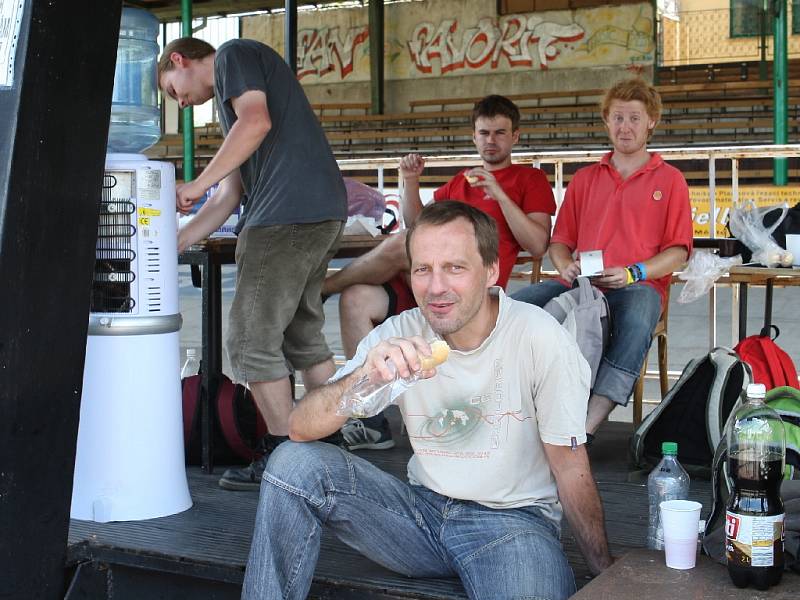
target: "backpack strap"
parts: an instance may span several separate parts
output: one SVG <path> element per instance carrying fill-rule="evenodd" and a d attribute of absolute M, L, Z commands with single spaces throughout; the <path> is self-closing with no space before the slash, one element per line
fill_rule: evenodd
<path fill-rule="evenodd" d="M 237 455 L 248 460 L 252 460 L 256 457 L 253 451 L 243 440 L 237 425 L 235 400 L 236 386 L 229 378 L 223 377 L 219 387 L 217 398 L 217 416 L 221 431 L 226 442 L 232 451 Z"/>
<path fill-rule="evenodd" d="M 197 374 L 181 379 L 182 395 L 183 429 L 184 451 L 188 453 L 192 432 L 195 428 L 196 423 L 199 416 L 199 398 L 201 391 L 201 375 Z"/>
<path fill-rule="evenodd" d="M 707 401 L 706 428 L 710 449 L 715 449 L 724 433 L 725 422 L 721 422 L 721 415 L 723 408 L 724 393 L 728 386 L 732 370 L 741 364 L 743 370 L 742 385 L 740 397 L 743 395 L 752 379 L 751 371 L 747 364 L 740 360 L 739 356 L 732 349 L 725 347 L 716 347 L 708 354 L 717 373 L 724 372 L 724 377 L 715 376 Z M 731 413 L 735 411 L 741 403 L 741 399 L 731 408 Z"/>
<path fill-rule="evenodd" d="M 588 278 L 589 277 L 581 276 L 576 279 L 578 284 L 578 288 L 580 291 L 580 297 L 579 304 L 587 304 L 593 300 L 594 296 L 591 283 Z"/>
<path fill-rule="evenodd" d="M 768 337 L 762 336 L 758 338 L 758 342 L 767 362 L 772 381 L 770 388 L 786 386 L 796 387 L 798 383 L 796 369 L 791 359 L 774 341 L 780 335 L 780 331 L 777 326 L 771 325 L 775 332 L 775 337 Z"/>

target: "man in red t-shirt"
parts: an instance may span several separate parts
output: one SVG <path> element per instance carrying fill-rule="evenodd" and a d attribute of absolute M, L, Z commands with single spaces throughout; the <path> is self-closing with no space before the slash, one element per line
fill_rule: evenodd
<path fill-rule="evenodd" d="M 549 256 L 562 279 L 546 281 L 518 291 L 513 298 L 541 306 L 566 290 L 581 273 L 580 252 L 601 250 L 604 268 L 591 282 L 606 294 L 611 315 L 611 337 L 598 370 L 588 409 L 586 429 L 592 435 L 617 404 L 626 406 L 651 342 L 651 336 L 661 314 L 672 274 L 685 263 L 692 249 L 693 233 L 688 187 L 680 171 L 664 162 L 657 153 L 648 152 L 646 144 L 660 117 L 661 101 L 657 91 L 641 79 L 629 79 L 617 83 L 607 93 L 602 104 L 602 115 L 614 149 L 599 162 L 578 170 L 569 184 L 554 227 Z"/>
<path fill-rule="evenodd" d="M 536 258 L 542 256 L 548 247 L 552 215 L 556 212 L 552 190 L 543 171 L 536 168 L 511 164 L 511 150 L 518 140 L 520 114 L 516 105 L 505 97 L 492 94 L 475 104 L 472 116 L 474 142 L 482 161 L 481 166 L 463 170 L 434 193 L 434 201 L 450 199 L 465 202 L 482 210 L 494 218 L 498 226 L 500 270 L 498 284 L 505 287 L 519 251 L 523 248 Z M 323 286 L 323 295 L 341 293 L 339 308 L 342 339 L 345 355 L 351 359 L 362 338 L 387 317 L 416 306 L 407 281 L 408 260 L 405 248 L 405 233 L 397 233 L 326 280 Z M 354 421 L 345 426 L 342 431 L 349 449 L 385 449 L 394 446 L 386 421 L 381 416 L 365 422 Z M 400 175 L 403 180 L 403 216 L 406 224 L 411 224 L 422 209 L 419 180 L 425 165 L 424 158 L 411 153 L 400 160 Z"/>

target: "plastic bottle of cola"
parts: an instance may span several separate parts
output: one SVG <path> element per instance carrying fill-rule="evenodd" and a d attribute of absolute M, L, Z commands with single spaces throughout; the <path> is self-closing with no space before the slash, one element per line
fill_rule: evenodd
<path fill-rule="evenodd" d="M 678 447 L 677 442 L 662 442 L 662 459 L 648 477 L 649 522 L 647 540 L 647 547 L 651 549 L 662 550 L 664 546 L 664 535 L 660 517 L 660 502 L 671 500 L 684 500 L 688 498 L 690 478 L 677 459 Z"/>
<path fill-rule="evenodd" d="M 780 415 L 764 403 L 766 390 L 764 384 L 749 384 L 747 390 L 747 400 L 729 422 L 727 466 L 732 488 L 726 510 L 726 552 L 729 575 L 736 586 L 742 588 L 751 584 L 759 590 L 764 590 L 780 582 L 784 566 L 784 508 L 780 493 L 780 487 L 783 476 L 785 456 L 785 432 Z"/>

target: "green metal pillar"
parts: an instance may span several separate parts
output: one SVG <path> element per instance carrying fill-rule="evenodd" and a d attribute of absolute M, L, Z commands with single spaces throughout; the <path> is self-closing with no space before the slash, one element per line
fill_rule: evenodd
<path fill-rule="evenodd" d="M 653 37 L 654 49 L 653 72 L 653 85 L 659 85 L 660 83 L 659 63 L 661 59 L 659 51 L 659 30 L 661 23 L 661 16 L 659 12 L 657 0 L 652 0 L 651 5 L 653 12 Z"/>
<path fill-rule="evenodd" d="M 184 181 L 189 181 L 193 180 L 195 176 L 194 169 L 194 135 L 193 112 L 192 106 L 188 106 L 182 110 L 183 124 L 183 147 L 184 151 L 183 168 L 183 173 Z M 192 0 L 181 0 L 182 20 L 182 37 L 192 37 Z"/>
<path fill-rule="evenodd" d="M 383 114 L 384 109 L 384 0 L 370 0 L 368 9 L 369 19 L 369 45 L 370 67 L 371 114 Z"/>
<path fill-rule="evenodd" d="M 788 59 L 787 36 L 787 0 L 773 0 L 774 14 L 773 32 L 774 36 L 774 54 L 773 73 L 774 95 L 774 114 L 773 139 L 775 144 L 786 144 L 788 140 L 788 121 L 787 117 L 788 109 Z M 773 184 L 782 186 L 788 184 L 788 164 L 785 158 L 774 159 L 773 174 Z"/>
<path fill-rule="evenodd" d="M 766 81 L 768 77 L 767 62 L 767 31 L 768 15 L 770 11 L 769 6 L 770 0 L 762 0 L 762 5 L 759 14 L 759 48 L 760 52 L 759 71 L 759 80 Z"/>

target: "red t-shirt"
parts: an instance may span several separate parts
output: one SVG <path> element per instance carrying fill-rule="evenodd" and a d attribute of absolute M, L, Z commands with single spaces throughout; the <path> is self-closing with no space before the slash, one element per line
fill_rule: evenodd
<path fill-rule="evenodd" d="M 434 201 L 455 200 L 464 202 L 481 210 L 494 218 L 497 224 L 499 236 L 499 272 L 498 285 L 505 288 L 519 252 L 521 248 L 506 221 L 499 204 L 496 200 L 487 197 L 483 188 L 470 186 L 463 174 L 470 170 L 466 168 L 434 192 Z M 538 212 L 554 215 L 556 207 L 551 187 L 544 172 L 540 169 L 522 165 L 512 165 L 492 172 L 499 185 L 514 203 L 526 214 Z"/>
<path fill-rule="evenodd" d="M 610 162 L 612 153 L 608 152 L 600 162 L 580 169 L 576 172 L 567 189 L 564 201 L 557 216 L 551 243 L 563 243 L 574 252 L 602 250 L 604 267 L 626 266 L 647 260 L 670 247 L 683 246 L 691 253 L 693 241 L 693 231 L 688 187 L 681 171 L 665 163 L 658 153 L 652 153 L 647 164 L 624 180 Z M 664 300 L 671 275 L 643 282 L 654 287 Z"/>

